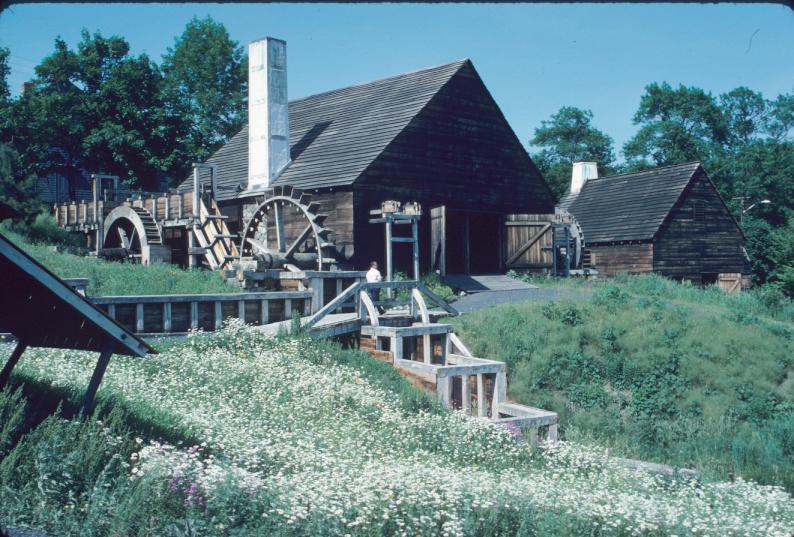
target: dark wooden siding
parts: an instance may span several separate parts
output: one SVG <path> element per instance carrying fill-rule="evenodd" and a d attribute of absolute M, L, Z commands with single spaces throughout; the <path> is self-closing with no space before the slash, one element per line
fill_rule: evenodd
<path fill-rule="evenodd" d="M 555 202 L 553 195 L 471 64 L 467 63 L 447 83 L 355 183 L 355 188 L 365 188 L 371 193 L 378 192 L 401 200 L 416 199 L 426 208 L 443 205 L 453 210 L 462 210 L 507 213 L 551 213 Z"/>
<path fill-rule="evenodd" d="M 613 276 L 621 272 L 636 274 L 649 273 L 653 270 L 654 262 L 653 243 L 636 243 L 634 244 L 596 245 L 588 246 L 591 253 L 591 263 L 601 276 Z"/>
<path fill-rule="evenodd" d="M 702 273 L 747 273 L 749 269 L 742 250 L 743 237 L 734 220 L 727 210 L 713 185 L 702 172 L 698 172 L 672 210 L 657 234 L 654 244 L 653 267 L 654 271 L 669 277 L 687 279 L 700 284 Z"/>

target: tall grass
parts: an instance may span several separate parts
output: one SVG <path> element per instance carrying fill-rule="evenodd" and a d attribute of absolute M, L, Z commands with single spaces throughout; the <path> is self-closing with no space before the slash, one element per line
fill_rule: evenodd
<path fill-rule="evenodd" d="M 700 469 L 716 477 L 727 478 L 738 475 L 794 490 L 794 396 L 791 377 L 794 366 L 794 324 L 780 319 L 788 314 L 767 306 L 753 295 L 727 296 L 720 291 L 681 285 L 656 276 L 624 278 L 592 286 L 592 297 L 582 301 L 540 301 L 500 307 L 472 314 L 453 321 L 474 353 L 507 361 L 511 398 L 560 412 L 564 437 L 599 443 L 627 456 Z"/>
<path fill-rule="evenodd" d="M 5 226 L 0 231 L 10 240 L 58 276 L 62 278 L 89 278 L 87 293 L 93 296 L 172 294 L 229 293 L 242 292 L 238 286 L 229 284 L 220 277 L 218 273 L 202 269 L 184 270 L 175 265 L 157 264 L 146 266 L 130 263 L 110 261 L 68 252 L 70 247 L 37 242 L 30 238 L 36 234 L 24 236 Z"/>

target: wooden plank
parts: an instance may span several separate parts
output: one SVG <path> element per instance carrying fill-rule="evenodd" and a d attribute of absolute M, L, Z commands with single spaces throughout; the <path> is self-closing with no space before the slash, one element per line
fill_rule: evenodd
<path fill-rule="evenodd" d="M 119 296 L 89 297 L 89 301 L 97 305 L 116 304 L 135 304 L 172 302 L 208 302 L 240 300 L 243 296 L 245 300 L 264 300 L 297 299 L 311 298 L 312 294 L 310 291 L 264 291 L 258 292 L 213 294 L 173 295 L 141 295 Z"/>

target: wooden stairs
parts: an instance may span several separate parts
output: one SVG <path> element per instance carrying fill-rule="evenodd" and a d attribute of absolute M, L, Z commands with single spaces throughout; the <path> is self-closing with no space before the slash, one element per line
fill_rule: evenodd
<path fill-rule="evenodd" d="M 202 199 L 200 200 L 199 209 L 199 223 L 193 227 L 192 232 L 198 245 L 194 250 L 198 250 L 208 265 L 212 270 L 225 268 L 231 263 L 241 258 L 235 241 L 239 236 L 230 233 L 225 221 L 228 217 L 222 215 L 214 199 L 212 199 L 208 208 Z"/>

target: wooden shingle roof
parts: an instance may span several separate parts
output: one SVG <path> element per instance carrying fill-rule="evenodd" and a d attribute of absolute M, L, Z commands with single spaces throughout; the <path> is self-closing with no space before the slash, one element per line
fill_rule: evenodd
<path fill-rule="evenodd" d="M 327 92 L 289 102 L 289 122 L 292 162 L 272 185 L 290 185 L 303 189 L 327 188 L 352 184 L 438 92 L 470 60 L 461 60 L 439 66 Z M 239 197 L 247 184 L 248 152 L 248 127 L 246 126 L 206 162 L 217 165 L 217 198 L 221 201 Z M 192 177 L 181 184 L 180 190 L 192 188 Z M 202 182 L 208 179 L 208 174 L 202 174 Z"/>
<path fill-rule="evenodd" d="M 560 202 L 558 206 L 572 214 L 582 227 L 587 244 L 593 244 L 626 241 L 647 241 L 653 238 L 695 174 L 701 167 L 699 161 L 644 171 L 588 180 L 578 194 L 568 193 Z"/>

